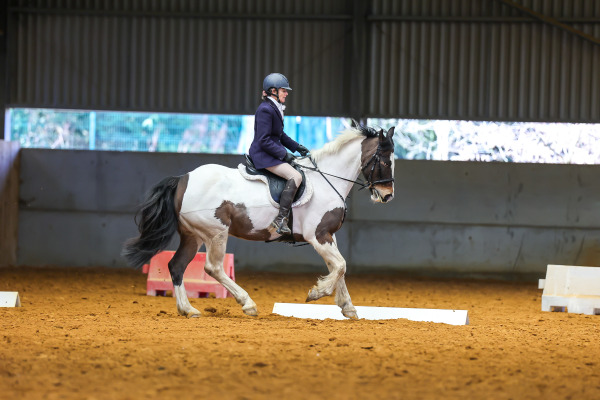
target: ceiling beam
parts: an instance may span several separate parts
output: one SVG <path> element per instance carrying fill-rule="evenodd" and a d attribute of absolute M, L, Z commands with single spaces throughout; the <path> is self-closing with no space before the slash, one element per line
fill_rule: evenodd
<path fill-rule="evenodd" d="M 535 11 L 516 2 L 511 0 L 496 0 L 508 6 L 521 12 L 529 15 L 532 17 L 552 26 L 556 27 L 569 33 L 580 37 L 596 45 L 600 45 L 600 39 L 574 28 L 571 26 L 563 23 L 556 19 Z M 597 21 L 600 22 L 600 19 Z"/>

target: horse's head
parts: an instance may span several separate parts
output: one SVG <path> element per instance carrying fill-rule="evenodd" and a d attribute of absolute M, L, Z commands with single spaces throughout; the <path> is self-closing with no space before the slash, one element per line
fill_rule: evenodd
<path fill-rule="evenodd" d="M 392 138 L 394 133 L 394 127 L 391 127 L 384 136 L 383 130 L 380 130 L 376 136 L 367 138 L 362 142 L 361 169 L 371 194 L 372 200 L 378 202 L 385 203 L 393 199 L 394 193 L 394 143 Z"/>

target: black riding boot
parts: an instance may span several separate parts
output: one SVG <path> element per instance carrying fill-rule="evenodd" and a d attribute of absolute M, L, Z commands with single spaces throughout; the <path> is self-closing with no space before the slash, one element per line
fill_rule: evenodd
<path fill-rule="evenodd" d="M 291 230 L 288 226 L 288 219 L 292 203 L 298 189 L 293 179 L 289 179 L 287 182 L 285 187 L 281 194 L 280 199 L 280 204 L 279 213 L 276 217 L 271 224 L 269 229 L 283 235 L 286 234 L 291 234 Z"/>

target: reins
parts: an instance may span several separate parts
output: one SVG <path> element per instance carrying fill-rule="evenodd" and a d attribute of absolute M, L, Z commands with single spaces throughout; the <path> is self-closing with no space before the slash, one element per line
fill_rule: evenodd
<path fill-rule="evenodd" d="M 352 180 L 335 175 L 321 171 L 316 164 L 312 158 L 313 157 L 307 156 L 302 158 L 309 158 L 314 167 L 314 168 L 300 164 L 296 163 L 293 164 L 300 166 L 302 168 L 313 171 L 318 172 L 322 175 L 326 175 L 350 182 L 361 186 L 361 190 L 369 187 L 368 183 L 364 182 L 360 180 Z M 324 177 L 324 178 L 331 186 L 331 183 Z M 336 193 L 341 197 L 341 196 L 336 189 Z"/>
<path fill-rule="evenodd" d="M 322 172 L 318 167 L 312 157 L 308 156 L 309 160 L 310 160 L 314 167 L 314 168 L 307 166 L 302 165 L 294 162 L 294 164 L 299 166 L 302 168 L 313 171 L 318 172 L 324 179 L 332 188 L 342 201 L 344 205 L 344 213 L 342 219 L 342 225 L 344 221 L 347 213 L 347 204 L 345 199 L 337 190 L 333 185 L 324 175 L 327 175 L 358 184 L 365 187 L 363 182 L 359 182 L 351 180 L 331 174 Z"/>
<path fill-rule="evenodd" d="M 361 169 L 361 171 L 367 180 L 363 182 L 361 179 L 352 180 L 321 171 L 313 159 L 310 155 L 302 157 L 300 158 L 309 158 L 314 167 L 314 168 L 293 162 L 296 165 L 302 168 L 320 173 L 323 177 L 343 201 L 343 198 L 331 183 L 324 175 L 326 175 L 359 185 L 361 190 L 366 188 L 370 188 L 376 184 L 382 184 L 392 182 L 394 182 L 394 178 L 382 179 L 376 181 L 372 181 L 372 177 L 377 164 L 381 173 L 381 167 L 380 163 L 381 155 L 381 149 L 379 145 L 376 150 L 376 151 Z M 372 165 L 368 177 L 364 170 L 372 163 Z"/>
<path fill-rule="evenodd" d="M 325 175 L 356 184 L 360 186 L 359 191 L 367 188 L 371 189 L 372 185 L 393 182 L 395 178 L 383 179 L 372 182 L 374 181 L 371 180 L 376 166 L 377 164 L 381 170 L 381 165 L 379 165 L 381 148 L 378 146 L 376 151 L 367 163 L 361 169 L 361 171 L 367 180 L 363 182 L 362 180 L 352 180 L 345 178 L 336 175 L 321 171 L 316 163 L 310 155 L 301 158 L 307 158 L 310 160 L 314 167 L 306 166 L 292 161 L 292 163 L 302 168 L 313 171 L 318 172 L 332 188 L 342 201 L 344 205 L 344 212 L 342 220 L 342 224 L 344 222 L 347 212 L 347 204 L 345 199 L 338 191 Z M 373 164 L 369 173 L 368 178 L 364 170 L 372 163 Z"/>

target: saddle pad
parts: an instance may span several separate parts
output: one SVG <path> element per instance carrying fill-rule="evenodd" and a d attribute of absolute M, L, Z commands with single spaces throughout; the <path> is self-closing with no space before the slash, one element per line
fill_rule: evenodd
<path fill-rule="evenodd" d="M 267 191 L 269 194 L 268 198 L 271 203 L 274 207 L 279 208 L 279 203 L 273 198 L 273 194 L 269 188 L 269 182 L 268 178 L 264 175 L 254 175 L 247 172 L 246 165 L 242 163 L 238 165 L 238 170 L 243 177 L 248 180 L 255 181 L 260 181 L 267 185 Z M 304 174 L 304 180 L 302 185 L 304 185 L 304 192 L 300 194 L 300 189 L 297 191 L 299 192 L 292 205 L 292 207 L 296 207 L 305 204 L 309 201 L 312 196 L 313 192 L 313 188 L 311 183 L 308 177 Z"/>

